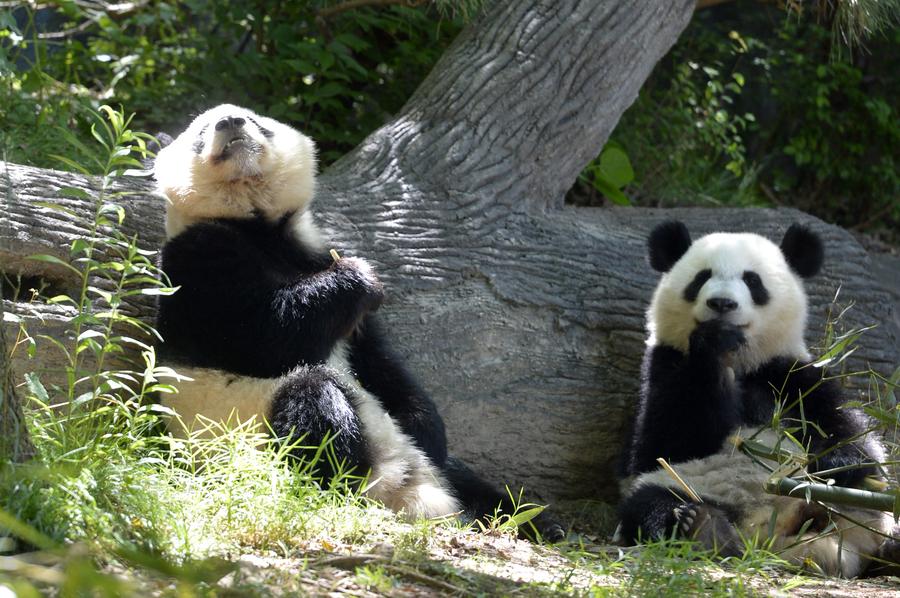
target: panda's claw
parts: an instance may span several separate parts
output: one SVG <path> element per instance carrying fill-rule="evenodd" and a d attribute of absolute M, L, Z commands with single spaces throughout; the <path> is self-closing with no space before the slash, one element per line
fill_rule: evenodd
<path fill-rule="evenodd" d="M 736 530 L 723 510 L 707 504 L 685 503 L 673 509 L 677 524 L 677 528 L 683 537 L 697 541 L 704 548 L 713 551 L 722 557 L 739 555 L 741 543 Z"/>

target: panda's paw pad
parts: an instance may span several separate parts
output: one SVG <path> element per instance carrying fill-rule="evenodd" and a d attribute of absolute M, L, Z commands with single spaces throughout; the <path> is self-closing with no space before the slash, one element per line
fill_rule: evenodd
<path fill-rule="evenodd" d="M 722 557 L 740 555 L 742 543 L 734 526 L 728 518 L 724 511 L 711 505 L 694 503 L 686 503 L 675 508 L 674 513 L 677 523 L 678 531 L 682 536 L 696 541 L 705 549 L 710 550 Z"/>
<path fill-rule="evenodd" d="M 694 525 L 694 522 L 698 515 L 698 511 L 691 502 L 677 506 L 674 510 L 674 515 L 678 523 L 679 530 L 685 534 L 689 534 Z"/>

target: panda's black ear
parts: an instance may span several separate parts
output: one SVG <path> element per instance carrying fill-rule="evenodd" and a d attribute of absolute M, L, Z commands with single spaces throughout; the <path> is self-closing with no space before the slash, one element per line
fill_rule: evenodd
<path fill-rule="evenodd" d="M 817 274 L 820 270 L 824 260 L 824 247 L 820 236 L 805 226 L 795 223 L 788 228 L 780 245 L 781 250 L 789 266 L 801 277 L 808 278 Z"/>
<path fill-rule="evenodd" d="M 649 235 L 648 242 L 648 256 L 651 267 L 660 272 L 667 272 L 685 254 L 692 242 L 686 225 L 679 221 L 667 221 L 656 226 Z"/>

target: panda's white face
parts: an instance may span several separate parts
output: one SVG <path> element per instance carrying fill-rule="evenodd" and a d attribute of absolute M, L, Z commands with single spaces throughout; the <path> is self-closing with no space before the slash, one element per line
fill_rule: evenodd
<path fill-rule="evenodd" d="M 315 146 L 311 139 L 290 127 L 241 107 L 224 104 L 200 114 L 174 142 L 160 151 L 155 163 L 154 172 L 160 190 L 169 201 L 167 212 L 167 235 L 173 236 L 191 224 L 204 219 L 225 217 L 240 218 L 258 215 L 274 220 L 290 212 L 302 212 L 310 202 L 314 193 L 316 169 Z"/>
<path fill-rule="evenodd" d="M 770 241 L 758 235 L 746 233 L 713 233 L 695 241 L 661 279 L 655 292 L 648 314 L 649 344 L 664 343 L 687 353 L 690 335 L 698 323 L 716 319 L 741 327 L 748 342 L 736 355 L 734 366 L 742 371 L 752 370 L 777 355 L 807 360 L 808 355 L 804 340 L 807 311 L 807 301 L 801 280 L 790 268 L 780 248 Z"/>

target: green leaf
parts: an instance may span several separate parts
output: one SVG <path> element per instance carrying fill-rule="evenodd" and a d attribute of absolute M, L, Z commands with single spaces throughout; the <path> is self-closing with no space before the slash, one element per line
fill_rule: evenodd
<path fill-rule="evenodd" d="M 542 512 L 546 508 L 543 506 L 536 506 L 531 508 L 518 511 L 513 515 L 512 514 L 511 519 L 518 527 L 530 521 Z"/>
<path fill-rule="evenodd" d="M 608 144 L 601 153 L 599 164 L 597 171 L 603 179 L 618 189 L 620 189 L 634 180 L 634 172 L 628 156 L 624 150 L 616 146 L 611 146 Z"/>
<path fill-rule="evenodd" d="M 91 175 L 90 171 L 82 165 L 67 157 L 55 154 L 47 154 L 52 158 L 59 161 L 68 166 L 72 169 L 85 175 Z"/>
<path fill-rule="evenodd" d="M 92 201 L 93 197 L 86 190 L 76 187 L 69 186 L 60 188 L 58 193 L 62 196 L 77 199 Z"/>
<path fill-rule="evenodd" d="M 26 381 L 26 385 L 30 394 L 44 404 L 48 404 L 50 401 L 49 395 L 46 389 L 40 381 L 39 377 L 36 373 L 30 372 L 25 375 Z"/>
<path fill-rule="evenodd" d="M 71 271 L 80 277 L 81 273 L 80 271 L 68 263 L 57 257 L 46 254 L 36 254 L 27 257 L 27 259 L 49 263 L 61 266 Z"/>
<path fill-rule="evenodd" d="M 347 89 L 343 86 L 334 82 L 327 82 L 315 91 L 317 98 L 328 98 L 346 93 Z"/>
<path fill-rule="evenodd" d="M 622 191 L 611 184 L 604 179 L 600 178 L 595 178 L 594 187 L 604 195 L 610 201 L 618 205 L 628 206 L 632 203 Z"/>

